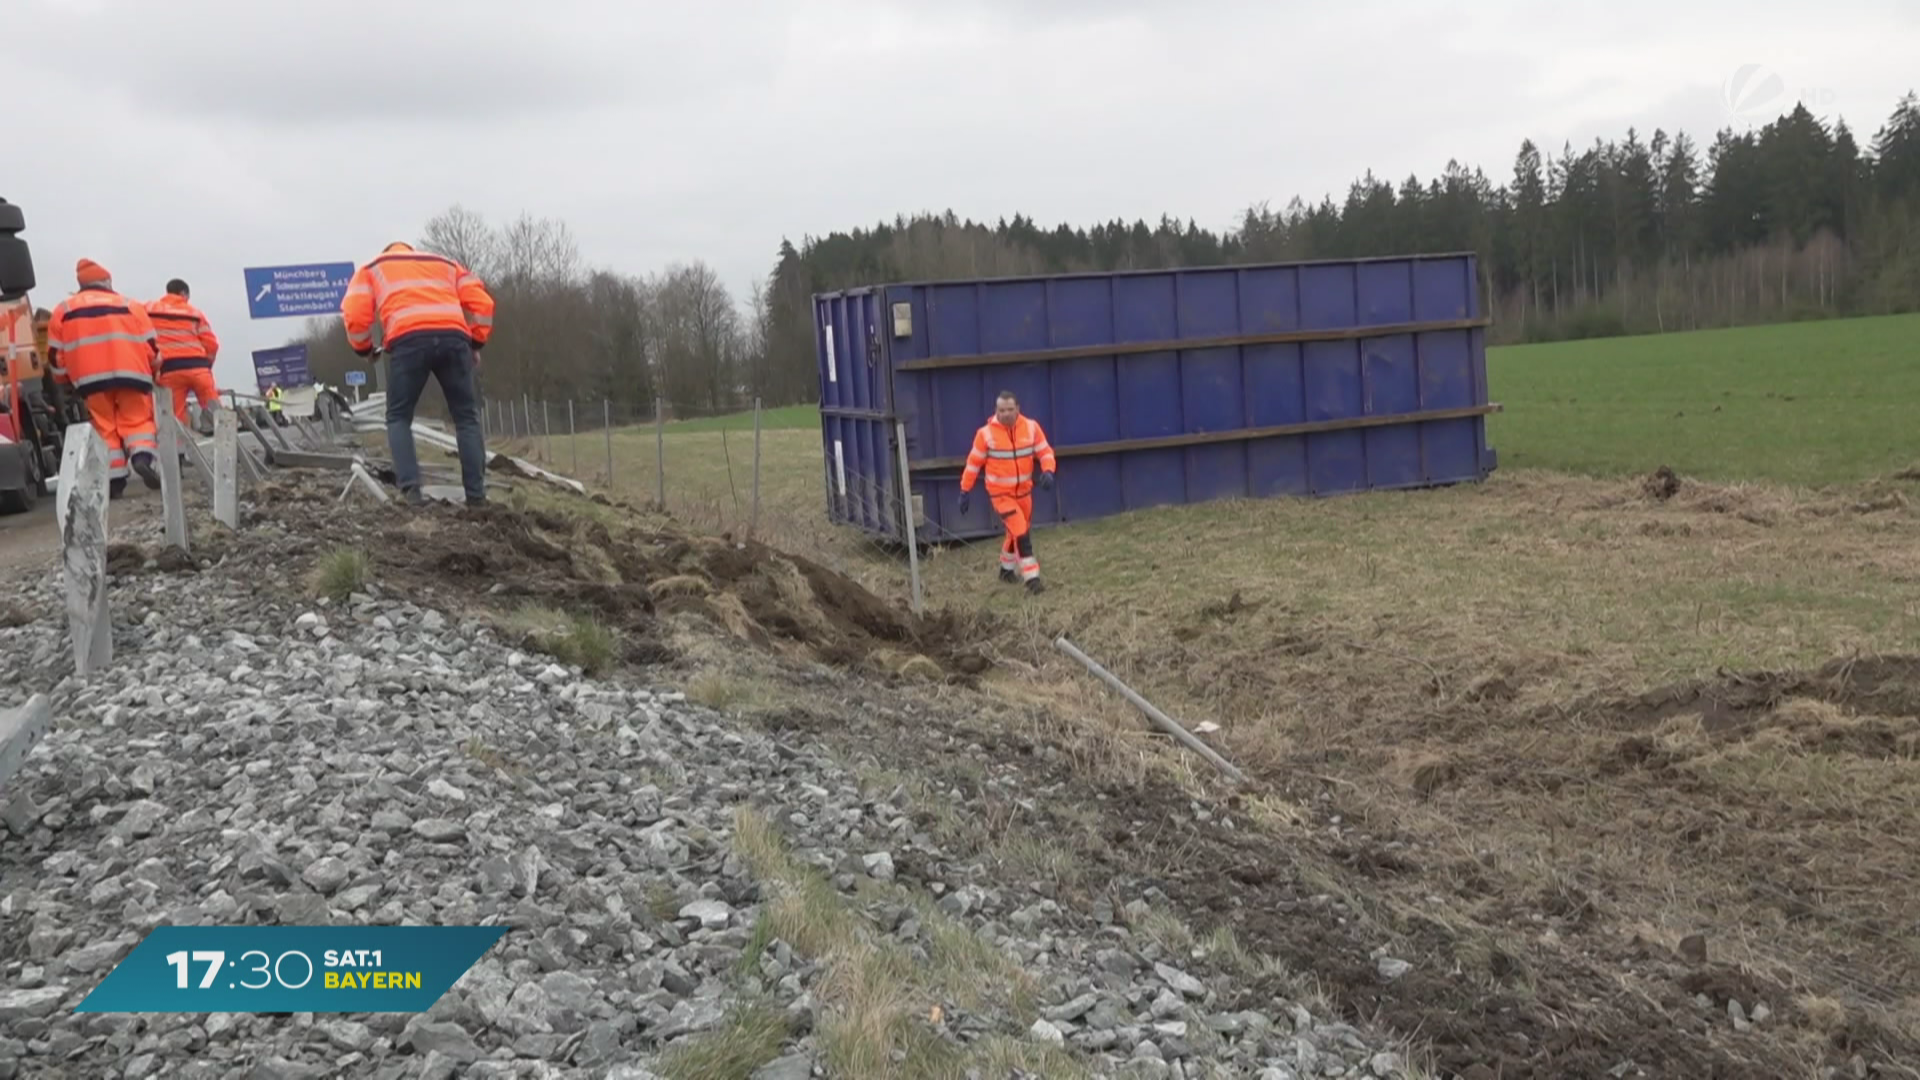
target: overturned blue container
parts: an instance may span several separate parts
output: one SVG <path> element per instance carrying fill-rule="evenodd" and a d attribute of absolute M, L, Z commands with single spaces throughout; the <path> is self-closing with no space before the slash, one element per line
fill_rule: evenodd
<path fill-rule="evenodd" d="M 965 516 L 958 511 L 958 481 L 975 432 L 992 415 L 999 390 L 1013 390 L 1024 412 L 1042 424 L 1059 458 L 1057 486 L 1033 495 L 1038 526 L 1097 518 L 1149 507 L 1242 497 L 1315 496 L 1482 481 L 1497 464 L 1484 432 L 1489 403 L 1477 260 L 1468 254 L 883 285 L 814 297 L 828 517 L 888 541 L 906 541 L 903 507 L 910 504 L 921 544 L 1001 535 L 1000 523 L 980 488 Z"/>

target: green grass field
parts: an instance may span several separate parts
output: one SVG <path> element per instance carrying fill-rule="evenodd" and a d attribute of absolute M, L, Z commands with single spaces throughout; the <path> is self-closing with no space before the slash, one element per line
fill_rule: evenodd
<path fill-rule="evenodd" d="M 1722 482 L 1763 480 L 1806 486 L 1860 481 L 1901 469 L 1917 459 L 1911 403 L 1920 399 L 1920 365 L 1913 361 L 1920 338 L 1920 314 L 1504 348 L 1489 351 L 1491 396 L 1506 409 L 1489 420 L 1489 436 L 1504 469 L 1540 468 L 1594 476 L 1645 473 L 1664 463 L 1684 475 Z"/>

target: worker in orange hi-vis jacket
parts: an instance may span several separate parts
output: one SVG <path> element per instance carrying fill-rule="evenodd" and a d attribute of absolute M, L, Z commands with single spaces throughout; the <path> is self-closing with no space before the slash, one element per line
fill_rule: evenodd
<path fill-rule="evenodd" d="M 423 502 L 412 425 L 415 410 L 430 375 L 438 382 L 452 416 L 467 505 L 485 504 L 485 455 L 476 369 L 480 351 L 491 337 L 495 302 L 479 277 L 457 261 L 395 241 L 353 275 L 341 308 L 349 344 L 361 358 L 373 354 L 375 321 L 383 330 L 385 351 L 389 354 L 389 383 L 385 421 L 397 483 L 410 505 Z"/>
<path fill-rule="evenodd" d="M 983 474 L 986 491 L 1007 532 L 1001 551 L 999 577 L 1006 582 L 1024 581 L 1030 594 L 1043 590 L 1031 540 L 1032 494 L 1035 485 L 1051 490 L 1057 459 L 1040 424 L 1020 412 L 1016 396 L 1005 389 L 998 395 L 995 415 L 978 429 L 961 479 L 959 509 L 966 514 L 973 485 Z"/>
<path fill-rule="evenodd" d="M 187 398 L 191 391 L 203 413 L 217 408 L 218 392 L 213 373 L 220 342 L 203 312 L 190 302 L 190 289 L 184 281 L 176 278 L 168 282 L 165 296 L 145 305 L 156 332 L 159 351 L 157 384 L 172 391 L 172 411 L 183 427 L 188 423 Z"/>
<path fill-rule="evenodd" d="M 79 290 L 56 306 L 49 321 L 49 357 L 56 380 L 72 387 L 85 400 L 93 427 L 100 434 L 110 453 L 110 493 L 116 497 L 125 490 L 129 463 L 151 490 L 160 488 L 152 391 L 158 348 L 154 326 L 142 305 L 116 292 L 107 269 L 84 257 L 75 266 Z"/>

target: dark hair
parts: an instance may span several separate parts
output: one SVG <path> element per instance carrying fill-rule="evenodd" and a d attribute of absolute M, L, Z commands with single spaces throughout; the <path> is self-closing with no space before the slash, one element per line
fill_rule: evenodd
<path fill-rule="evenodd" d="M 189 295 L 189 289 L 186 283 L 182 279 L 176 278 L 170 280 L 166 286 L 167 293 L 174 295 L 185 296 Z"/>
<path fill-rule="evenodd" d="M 1012 390 L 1004 389 L 998 392 L 996 400 L 1003 399 L 1014 400 L 1017 404 L 1018 399 Z"/>

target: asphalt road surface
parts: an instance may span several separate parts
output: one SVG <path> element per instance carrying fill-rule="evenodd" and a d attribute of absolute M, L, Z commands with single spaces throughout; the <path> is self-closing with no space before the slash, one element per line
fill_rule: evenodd
<path fill-rule="evenodd" d="M 7 570 L 39 562 L 52 565 L 59 552 L 60 544 L 55 511 L 57 501 L 55 491 L 50 490 L 32 511 L 24 514 L 0 514 L 0 569 Z M 113 535 L 118 525 L 162 512 L 159 492 L 148 490 L 137 478 L 132 478 L 125 496 L 109 503 L 108 517 L 109 537 Z"/>

